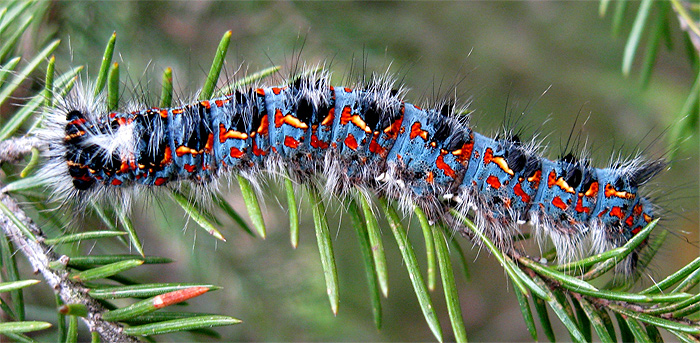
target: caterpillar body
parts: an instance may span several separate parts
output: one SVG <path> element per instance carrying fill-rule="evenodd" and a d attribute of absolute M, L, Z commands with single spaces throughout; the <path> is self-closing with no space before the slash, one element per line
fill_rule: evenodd
<path fill-rule="evenodd" d="M 439 109 L 424 109 L 404 101 L 400 91 L 392 90 L 389 82 L 375 81 L 366 87 L 350 88 L 330 86 L 328 75 L 323 73 L 314 77 L 300 78 L 281 86 L 241 89 L 229 95 L 174 108 L 151 108 L 112 112 L 81 94 L 69 94 L 50 115 L 48 126 L 43 134 L 49 140 L 49 162 L 43 172 L 55 180 L 56 192 L 66 197 L 82 198 L 112 194 L 139 187 L 153 188 L 188 180 L 198 184 L 207 184 L 228 173 L 243 173 L 252 177 L 263 171 L 282 172 L 302 183 L 321 177 L 330 193 L 343 194 L 355 187 L 371 193 L 397 200 L 406 207 L 417 205 L 432 219 L 451 222 L 450 207 L 475 219 L 477 226 L 503 247 L 525 222 L 529 222 L 540 237 L 549 237 L 556 247 L 560 259 L 565 260 L 622 245 L 654 218 L 654 207 L 649 199 L 639 194 L 638 188 L 665 167 L 663 160 L 644 162 L 640 159 L 604 168 L 596 168 L 570 154 L 556 161 L 541 157 L 534 144 L 525 144 L 516 136 L 491 138 L 473 131 L 462 117 L 454 116 L 450 105 Z M 636 265 L 636 254 L 625 265 L 631 271 Z"/>

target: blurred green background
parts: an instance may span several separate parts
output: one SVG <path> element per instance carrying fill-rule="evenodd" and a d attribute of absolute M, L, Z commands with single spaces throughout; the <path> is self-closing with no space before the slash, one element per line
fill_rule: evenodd
<path fill-rule="evenodd" d="M 339 83 L 351 74 L 391 71 L 409 90 L 407 101 L 426 104 L 457 95 L 459 104 L 470 103 L 475 130 L 492 135 L 506 122 L 516 122 L 526 139 L 538 133 L 551 159 L 561 155 L 571 130 L 577 138 L 575 149 L 587 148 L 596 166 L 605 166 L 612 160 L 643 150 L 651 158 L 666 154 L 668 132 L 680 110 L 694 79 L 675 18 L 671 18 L 674 50 L 661 49 L 648 89 L 640 87 L 638 66 L 627 79 L 621 73 L 622 50 L 637 6 L 633 3 L 619 37 L 611 35 L 610 18 L 599 18 L 597 1 L 369 2 L 169 2 L 92 2 L 53 2 L 47 29 L 64 40 L 56 56 L 61 70 L 84 63 L 92 79 L 96 75 L 106 41 L 113 31 L 118 32 L 115 59 L 121 63 L 125 91 L 124 100 L 144 101 L 156 106 L 162 69 L 172 66 L 178 99 L 188 101 L 202 85 L 221 35 L 228 30 L 234 32 L 226 66 L 229 75 L 239 76 L 274 65 L 284 65 L 283 77 L 298 63 L 327 65 Z M 374 328 L 364 272 L 355 235 L 339 201 L 328 206 L 339 272 L 341 301 L 337 318 L 329 310 L 309 206 L 302 205 L 300 247 L 294 251 L 289 243 L 283 195 L 278 185 L 270 184 L 265 201 L 268 239 L 253 239 L 227 221 L 222 231 L 229 241 L 221 244 L 206 234 L 166 197 L 154 192 L 133 210 L 146 253 L 178 260 L 165 268 L 144 266 L 131 276 L 144 280 L 170 282 L 211 282 L 225 288 L 190 302 L 200 311 L 227 314 L 244 320 L 242 325 L 220 329 L 224 341 L 430 341 L 434 339 L 425 323 L 397 249 L 388 230 L 384 232 L 389 264 L 390 295 L 384 301 L 384 326 L 380 332 Z M 698 256 L 698 135 L 683 143 L 670 170 L 647 187 L 669 213 L 663 225 L 674 233 L 641 283 L 656 280 Z M 463 241 L 470 262 L 471 282 L 457 271 L 457 280 L 469 339 L 473 341 L 529 341 L 512 289 L 496 260 Z M 451 335 L 441 290 L 437 289 L 433 297 L 447 338 Z M 414 224 L 409 231 L 419 256 L 423 256 L 421 231 Z M 226 197 L 241 213 L 245 212 L 237 186 Z M 95 254 L 111 249 L 100 245 L 87 247 Z M 165 336 L 163 340 L 192 340 L 192 336 Z M 560 330 L 559 339 L 569 337 Z"/>

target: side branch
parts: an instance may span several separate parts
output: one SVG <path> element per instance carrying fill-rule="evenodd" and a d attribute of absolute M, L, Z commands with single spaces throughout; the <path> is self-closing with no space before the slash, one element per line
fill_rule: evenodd
<path fill-rule="evenodd" d="M 92 331 L 99 333 L 103 340 L 109 342 L 139 342 L 135 337 L 123 334 L 122 327 L 114 323 L 101 320 L 101 315 L 106 309 L 94 299 L 87 295 L 87 290 L 80 284 L 68 280 L 66 271 L 49 269 L 49 262 L 58 260 L 58 256 L 43 242 L 45 238 L 42 232 L 24 213 L 13 198 L 6 194 L 0 194 L 0 201 L 33 233 L 37 240 L 35 241 L 25 236 L 22 232 L 7 216 L 0 212 L 0 226 L 5 234 L 13 243 L 28 259 L 36 273 L 41 273 L 47 283 L 61 298 L 67 304 L 84 304 L 88 310 L 88 315 L 82 319 Z"/>

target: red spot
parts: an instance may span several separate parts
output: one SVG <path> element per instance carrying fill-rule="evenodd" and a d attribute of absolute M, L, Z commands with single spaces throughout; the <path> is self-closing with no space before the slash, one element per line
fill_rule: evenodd
<path fill-rule="evenodd" d="M 124 173 L 128 171 L 129 171 L 129 166 L 127 161 L 122 161 L 120 167 L 118 171 L 120 173 Z"/>
<path fill-rule="evenodd" d="M 196 170 L 196 166 L 195 165 L 185 164 L 184 167 L 184 169 L 190 173 L 192 173 Z"/>
<path fill-rule="evenodd" d="M 159 177 L 155 179 L 154 183 L 156 186 L 160 186 L 164 184 L 168 181 L 167 179 L 162 177 Z"/>
<path fill-rule="evenodd" d="M 588 207 L 584 207 L 582 204 L 582 197 L 580 193 L 579 195 L 575 209 L 578 213 L 585 213 L 589 214 L 590 212 L 590 208 Z"/>
<path fill-rule="evenodd" d="M 267 154 L 267 152 L 266 151 L 259 148 L 258 148 L 257 144 L 255 140 L 253 140 L 252 148 L 253 152 L 256 156 L 263 156 Z"/>
<path fill-rule="evenodd" d="M 421 129 L 421 124 L 420 122 L 416 122 L 411 126 L 411 130 L 409 138 L 413 139 L 419 136 L 425 141 L 427 141 L 428 137 L 428 132 L 426 131 Z"/>
<path fill-rule="evenodd" d="M 551 171 L 548 176 L 548 179 L 547 184 L 549 188 L 552 188 L 556 183 L 556 176 L 555 171 Z"/>
<path fill-rule="evenodd" d="M 345 92 L 349 93 L 353 91 L 351 90 L 353 89 L 346 87 L 344 88 Z"/>
<path fill-rule="evenodd" d="M 612 216 L 617 217 L 621 219 L 623 219 L 624 215 L 622 212 L 621 208 L 617 206 L 613 206 L 609 214 Z"/>
<path fill-rule="evenodd" d="M 206 109 L 210 109 L 211 107 L 210 102 L 206 100 L 200 102 L 200 105 L 206 108 Z"/>
<path fill-rule="evenodd" d="M 384 156 L 386 153 L 387 152 L 385 148 L 376 142 L 376 137 L 374 137 L 371 141 L 369 147 L 370 152 L 378 154 Z"/>
<path fill-rule="evenodd" d="M 559 196 L 556 196 L 552 201 L 552 203 L 555 207 L 560 208 L 560 209 L 565 211 L 567 208 L 568 207 L 566 203 L 565 204 Z"/>
<path fill-rule="evenodd" d="M 264 96 L 265 94 L 264 90 L 260 88 L 258 88 L 255 90 L 256 94 L 257 94 L 261 96 Z"/>
<path fill-rule="evenodd" d="M 388 139 L 396 139 L 400 131 L 402 122 L 403 120 L 403 115 L 396 120 L 388 127 L 384 129 L 384 133 L 386 134 Z M 403 106 L 402 109 L 403 111 Z"/>
<path fill-rule="evenodd" d="M 273 87 L 272 90 L 275 95 L 279 95 L 281 91 L 281 89 L 277 87 Z"/>
<path fill-rule="evenodd" d="M 230 150 L 230 156 L 237 159 L 243 157 L 245 153 L 239 149 L 234 147 L 233 146 Z"/>
<path fill-rule="evenodd" d="M 87 121 L 83 118 L 79 118 L 67 123 L 70 125 L 80 125 L 85 123 Z"/>
<path fill-rule="evenodd" d="M 434 180 L 434 173 L 431 171 L 430 171 L 427 173 L 426 180 L 429 184 L 433 184 Z"/>
<path fill-rule="evenodd" d="M 115 186 L 118 186 L 122 184 L 122 180 L 121 182 L 120 180 L 115 178 L 115 179 L 112 180 L 111 184 Z"/>
<path fill-rule="evenodd" d="M 529 204 L 530 200 L 530 196 L 525 192 L 523 190 L 520 183 L 517 183 L 514 187 L 514 191 L 517 196 L 521 197 L 522 201 Z"/>
<path fill-rule="evenodd" d="M 484 165 L 488 165 L 492 161 L 493 157 L 493 151 L 491 148 L 487 148 L 484 152 L 483 157 Z"/>
<path fill-rule="evenodd" d="M 215 103 L 217 107 L 223 107 L 223 101 L 221 100 L 216 100 Z"/>
<path fill-rule="evenodd" d="M 185 111 L 181 108 L 176 108 L 178 109 L 172 109 L 172 113 L 176 115 L 182 114 Z"/>
<path fill-rule="evenodd" d="M 448 164 L 444 162 L 444 154 L 442 154 L 437 157 L 436 162 L 436 166 L 440 169 L 448 176 L 454 178 L 455 176 L 455 172 Z M 500 188 L 500 184 L 499 182 L 499 186 Z M 497 177 L 496 180 L 498 180 Z M 497 188 L 499 187 L 494 187 Z"/>
<path fill-rule="evenodd" d="M 299 141 L 298 141 L 292 137 L 288 136 L 285 136 L 284 145 L 290 148 L 294 149 L 298 148 L 299 144 L 300 144 Z"/>
<path fill-rule="evenodd" d="M 638 234 L 641 231 L 642 227 L 640 226 L 635 227 L 632 231 L 633 236 L 634 235 Z"/>
<path fill-rule="evenodd" d="M 348 134 L 348 136 L 344 141 L 345 145 L 349 147 L 349 148 L 353 150 L 357 150 L 358 146 L 358 144 L 355 138 L 352 134 Z"/>
<path fill-rule="evenodd" d="M 315 148 L 320 149 L 327 149 L 329 145 L 328 143 L 320 140 L 318 138 L 315 134 L 312 134 L 311 139 L 310 145 Z"/>
<path fill-rule="evenodd" d="M 163 118 L 167 118 L 168 116 L 168 111 L 166 109 L 163 109 L 159 110 L 159 115 Z"/>
<path fill-rule="evenodd" d="M 113 112 L 109 114 L 109 118 L 114 119 L 116 117 L 116 113 Z"/>
<path fill-rule="evenodd" d="M 352 110 L 350 106 L 345 106 L 342 111 L 341 115 L 340 122 L 341 125 L 345 125 L 349 123 L 352 119 L 352 115 L 351 114 Z"/>
<path fill-rule="evenodd" d="M 626 225 L 629 227 L 631 227 L 634 223 L 634 217 L 632 216 L 628 216 L 628 217 L 625 221 Z"/>
<path fill-rule="evenodd" d="M 499 189 L 501 186 L 501 184 L 498 178 L 498 177 L 492 175 L 488 177 L 486 181 L 491 187 L 495 189 Z"/>

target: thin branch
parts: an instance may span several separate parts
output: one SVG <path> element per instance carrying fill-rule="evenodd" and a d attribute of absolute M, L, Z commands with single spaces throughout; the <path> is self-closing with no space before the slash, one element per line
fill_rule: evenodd
<path fill-rule="evenodd" d="M 58 260 L 57 254 L 53 253 L 49 247 L 43 243 L 45 237 L 40 229 L 25 214 L 14 199 L 6 194 L 0 194 L 0 201 L 37 237 L 37 241 L 32 240 L 25 236 L 19 228 L 5 215 L 0 212 L 0 226 L 4 232 L 11 240 L 16 248 L 20 250 L 26 256 L 36 273 L 41 273 L 47 283 L 61 298 L 65 304 L 84 304 L 88 310 L 87 317 L 82 318 L 91 331 L 98 332 L 105 342 L 138 342 L 137 338 L 123 334 L 123 328 L 115 323 L 104 321 L 100 318 L 106 309 L 94 299 L 87 295 L 87 290 L 80 284 L 68 280 L 66 272 L 49 268 L 49 262 Z"/>

